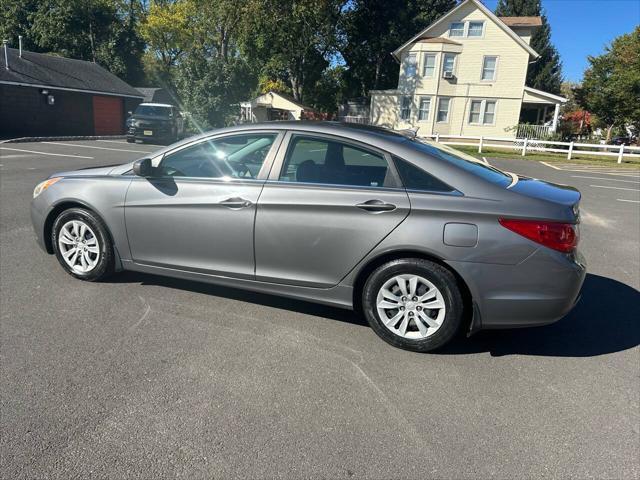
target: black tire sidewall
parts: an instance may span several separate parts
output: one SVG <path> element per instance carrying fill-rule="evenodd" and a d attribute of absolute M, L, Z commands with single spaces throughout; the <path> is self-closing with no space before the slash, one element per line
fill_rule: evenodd
<path fill-rule="evenodd" d="M 460 328 L 462 322 L 463 308 L 463 300 L 455 276 L 446 268 L 434 262 L 421 259 L 400 259 L 388 262 L 373 271 L 366 282 L 363 290 L 362 301 L 363 312 L 368 322 L 377 335 L 393 346 L 407 350 L 419 352 L 428 352 L 441 347 L 450 341 L 456 334 Z M 425 339 L 417 340 L 405 339 L 391 332 L 383 323 L 379 316 L 376 306 L 376 299 L 378 291 L 387 280 L 399 274 L 413 274 L 421 276 L 434 284 L 442 294 L 446 305 L 446 313 L 442 326 L 433 334 Z"/>
<path fill-rule="evenodd" d="M 100 280 L 108 276 L 113 270 L 113 263 L 114 259 L 112 243 L 105 226 L 101 219 L 91 212 L 85 209 L 79 208 L 74 208 L 63 211 L 54 222 L 52 230 L 52 243 L 55 255 L 62 266 L 69 274 L 78 279 L 89 281 L 95 281 Z M 58 246 L 58 239 L 60 230 L 64 224 L 72 220 L 80 220 L 88 224 L 96 235 L 100 250 L 100 257 L 97 266 L 92 270 L 86 273 L 75 272 L 64 260 Z"/>

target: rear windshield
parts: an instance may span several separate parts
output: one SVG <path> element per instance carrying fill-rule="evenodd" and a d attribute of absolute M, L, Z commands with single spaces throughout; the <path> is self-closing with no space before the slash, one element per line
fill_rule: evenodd
<path fill-rule="evenodd" d="M 512 177 L 506 173 L 494 167 L 480 161 L 469 155 L 463 153 L 441 144 L 436 145 L 429 142 L 408 139 L 407 141 L 417 150 L 439 159 L 449 162 L 486 180 L 504 187 L 509 186 L 512 181 Z"/>
<path fill-rule="evenodd" d="M 160 106 L 144 105 L 139 105 L 136 109 L 135 114 L 142 115 L 157 116 L 161 116 L 168 117 L 171 111 L 171 107 Z"/>

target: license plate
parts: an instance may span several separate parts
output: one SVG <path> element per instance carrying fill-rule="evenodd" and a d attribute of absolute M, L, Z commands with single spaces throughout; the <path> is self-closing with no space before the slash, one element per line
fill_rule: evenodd
<path fill-rule="evenodd" d="M 153 131 L 151 130 L 144 130 L 143 133 L 145 136 L 151 136 L 153 135 Z"/>

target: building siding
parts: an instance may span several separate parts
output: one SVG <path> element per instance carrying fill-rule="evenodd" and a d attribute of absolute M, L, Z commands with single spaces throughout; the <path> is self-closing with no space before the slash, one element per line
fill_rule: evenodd
<path fill-rule="evenodd" d="M 530 58 L 529 53 L 494 22 L 470 2 L 461 7 L 448 19 L 429 32 L 429 37 L 451 40 L 460 44 L 424 42 L 418 41 L 404 50 L 400 56 L 401 65 L 397 92 L 372 92 L 372 123 L 398 129 L 417 127 L 419 134 L 425 135 L 438 133 L 455 135 L 514 136 L 519 118 L 526 75 Z M 474 125 L 469 123 L 469 108 L 473 99 L 496 100 L 495 124 L 490 125 Z M 466 22 L 475 20 L 485 21 L 483 36 L 477 38 L 461 37 L 449 38 L 449 27 L 452 22 Z M 410 121 L 399 120 L 399 113 L 383 111 L 395 105 L 391 97 L 396 96 L 395 104 L 399 104 L 401 94 L 413 97 Z M 482 81 L 481 76 L 484 56 L 497 56 L 496 76 L 494 81 Z M 435 123 L 435 116 L 439 97 L 451 97 L 451 102 L 448 123 Z M 453 80 L 442 79 L 442 61 L 445 52 L 457 54 Z M 417 121 L 419 101 L 421 96 L 431 97 L 431 108 L 428 121 Z M 432 78 L 424 78 L 423 73 L 426 53 L 436 55 L 435 71 Z M 407 75 L 407 58 L 410 53 L 416 53 L 417 67 L 415 76 Z"/>

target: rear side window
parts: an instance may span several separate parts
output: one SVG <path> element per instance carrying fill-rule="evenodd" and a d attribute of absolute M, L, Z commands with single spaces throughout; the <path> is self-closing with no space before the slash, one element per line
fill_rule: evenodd
<path fill-rule="evenodd" d="M 408 162 L 397 157 L 393 157 L 394 162 L 403 183 L 406 189 L 411 190 L 434 192 L 450 192 L 455 190 L 422 169 Z"/>
<path fill-rule="evenodd" d="M 282 181 L 305 183 L 314 183 L 336 185 L 372 187 L 393 186 L 388 163 L 383 155 L 348 144 L 323 138 L 300 136 L 296 136 L 291 141 L 280 177 Z"/>

